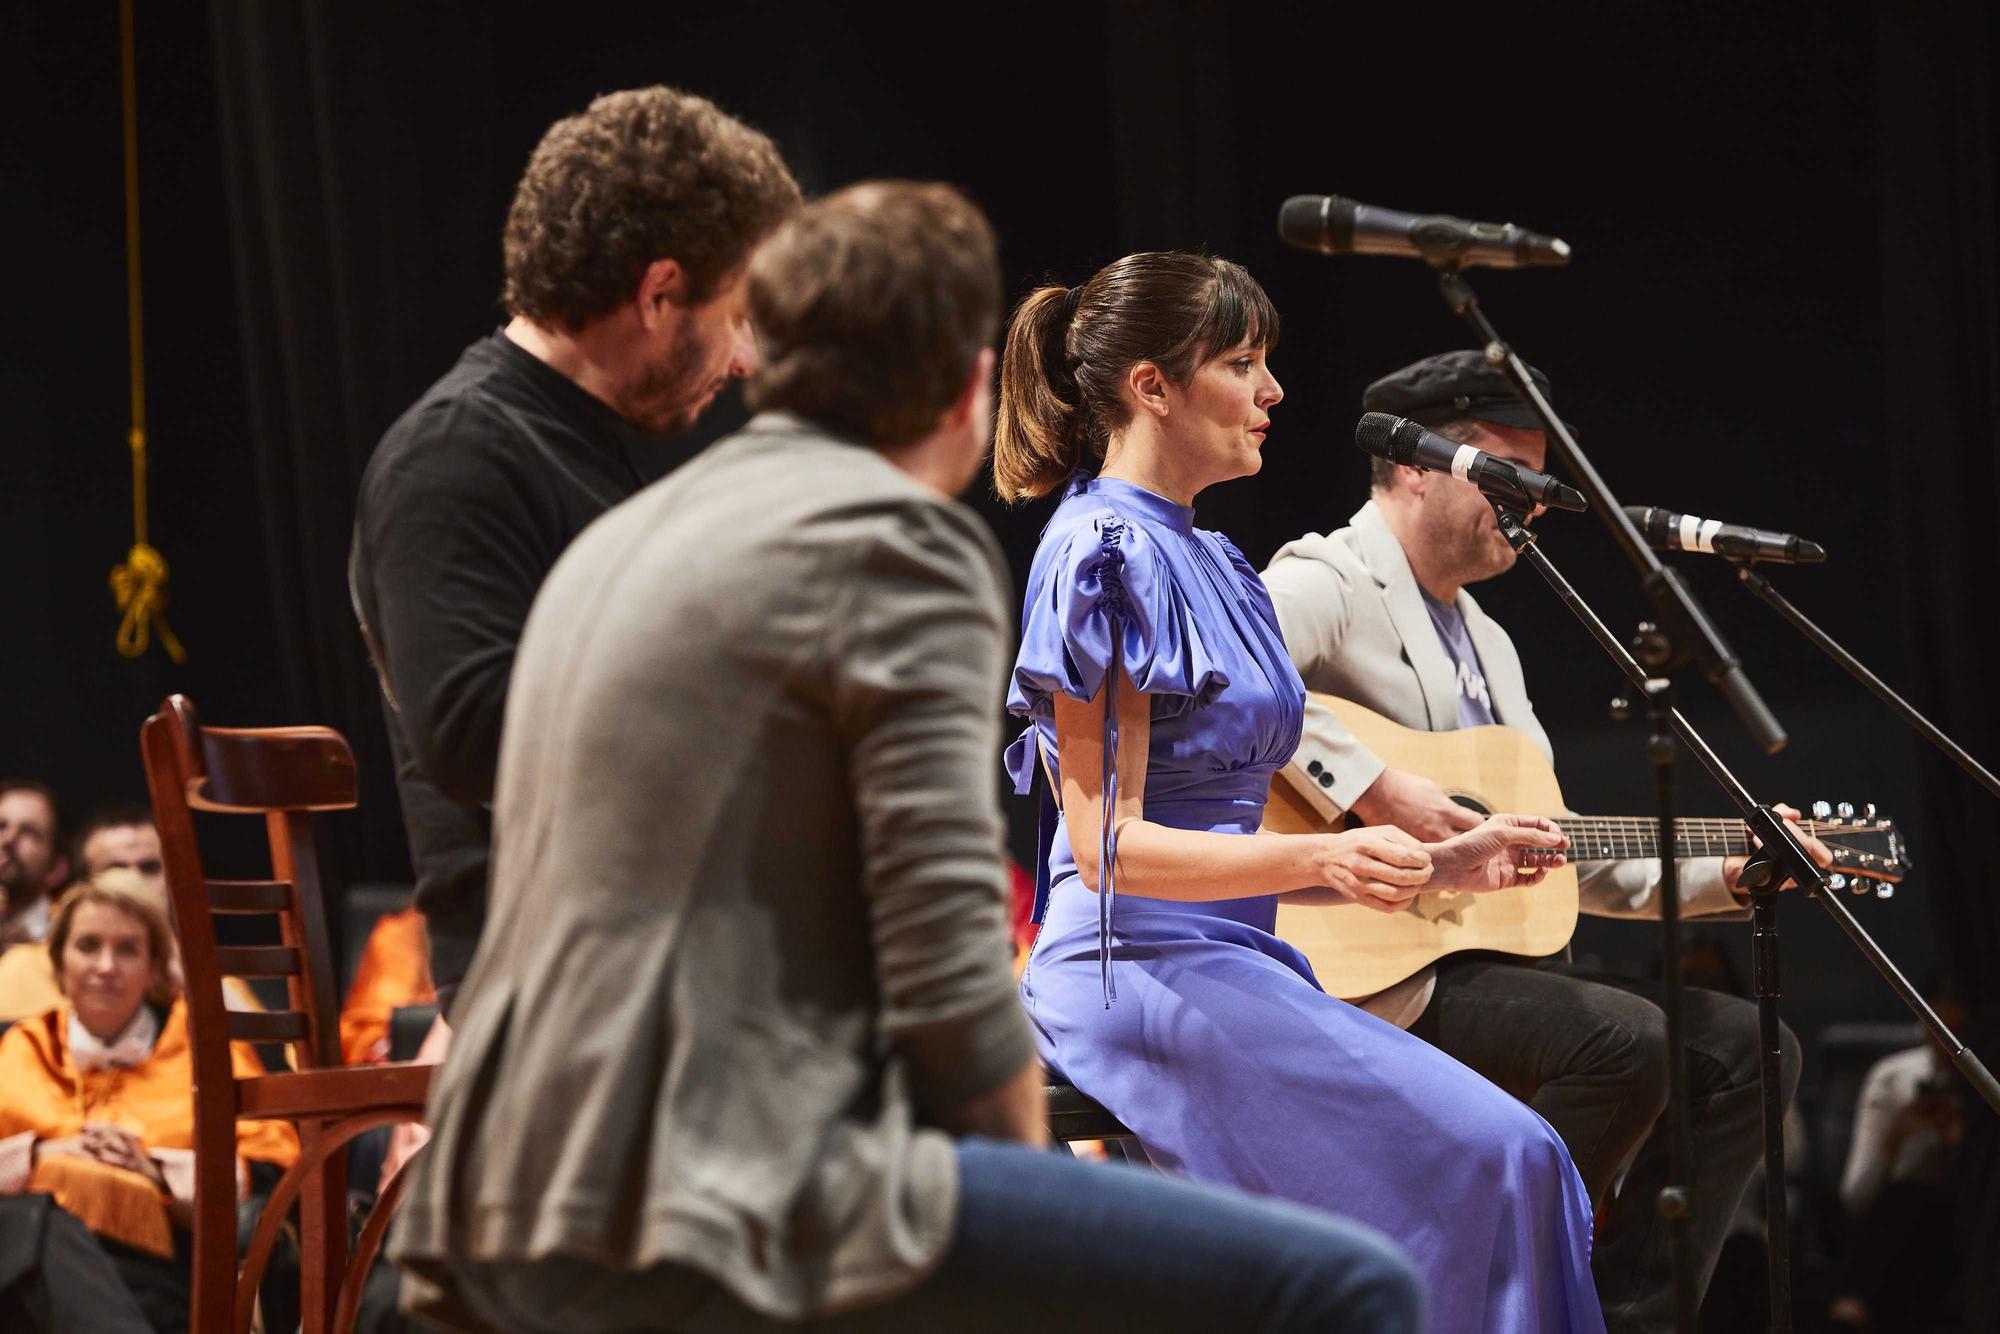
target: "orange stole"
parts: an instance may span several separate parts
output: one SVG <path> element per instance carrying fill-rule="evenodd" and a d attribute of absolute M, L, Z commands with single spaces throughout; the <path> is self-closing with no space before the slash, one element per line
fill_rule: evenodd
<path fill-rule="evenodd" d="M 340 1038 L 344 1061 L 351 1066 L 387 1060 L 389 1027 L 393 1011 L 404 1006 L 428 1004 L 436 998 L 428 966 L 428 942 L 424 919 L 418 908 L 412 907 L 381 917 L 373 927 L 340 1016 Z"/>
<path fill-rule="evenodd" d="M 71 1010 L 67 1004 L 12 1026 L 0 1040 L 0 1139 L 31 1131 L 40 1141 L 80 1134 L 86 1123 L 114 1125 L 135 1134 L 147 1150 L 191 1150 L 193 1146 L 192 1069 L 184 1002 L 176 1001 L 165 1017 L 152 1054 L 140 1065 L 79 1073 L 73 1066 L 66 1041 Z M 135 1173 L 90 1161 L 59 1157 L 38 1159 L 28 1188 L 49 1193 L 94 1232 L 161 1256 L 174 1253 L 165 1199 L 149 1181 Z M 291 1125 L 281 1122 L 238 1122 L 238 1157 L 287 1166 L 297 1158 L 299 1144 Z M 252 1050 L 234 1043 L 231 1060 L 238 1078 L 264 1073 Z"/>

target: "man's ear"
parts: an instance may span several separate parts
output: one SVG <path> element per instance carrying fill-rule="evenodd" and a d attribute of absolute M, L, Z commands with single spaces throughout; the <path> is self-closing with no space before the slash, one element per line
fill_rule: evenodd
<path fill-rule="evenodd" d="M 1398 465 L 1397 472 L 1407 489 L 1413 496 L 1422 497 L 1428 489 L 1430 474 L 1427 470 L 1407 465 Z"/>
<path fill-rule="evenodd" d="M 70 884 L 70 860 L 67 854 L 59 854 L 51 864 L 48 876 L 45 881 L 45 887 L 51 892 Z"/>
<path fill-rule="evenodd" d="M 1141 361 L 1134 364 L 1126 373 L 1125 386 L 1139 409 L 1150 412 L 1157 417 L 1164 418 L 1168 413 L 1167 390 L 1169 381 L 1157 365 L 1148 361 Z"/>
<path fill-rule="evenodd" d="M 940 429 L 954 429 L 964 426 L 980 410 L 983 402 L 989 412 L 991 403 L 990 390 L 997 358 L 994 348 L 986 347 L 979 351 L 965 381 L 950 407 L 946 409 L 939 423 Z"/>
<path fill-rule="evenodd" d="M 677 317 L 675 311 L 688 305 L 688 285 L 686 273 L 676 259 L 664 258 L 652 261 L 642 273 L 636 295 L 636 306 L 642 326 L 651 331 Z"/>

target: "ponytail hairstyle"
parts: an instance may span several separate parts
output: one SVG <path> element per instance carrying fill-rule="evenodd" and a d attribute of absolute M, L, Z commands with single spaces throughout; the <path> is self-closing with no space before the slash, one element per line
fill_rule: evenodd
<path fill-rule="evenodd" d="M 1207 359 L 1246 343 L 1267 350 L 1277 343 L 1279 319 L 1265 292 L 1240 265 L 1213 256 L 1184 252 L 1142 252 L 1112 262 L 1078 288 L 1042 287 L 1030 293 L 1016 308 L 1005 335 L 993 456 L 994 481 L 1001 499 L 1014 503 L 1040 497 L 1063 485 L 1076 470 L 1101 465 L 1111 434 L 1130 418 L 1120 389 L 1130 366 L 1151 361 L 1171 383 L 1184 387 Z"/>

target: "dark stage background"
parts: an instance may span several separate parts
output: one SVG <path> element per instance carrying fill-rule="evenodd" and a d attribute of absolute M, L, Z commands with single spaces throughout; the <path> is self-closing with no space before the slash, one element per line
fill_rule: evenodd
<path fill-rule="evenodd" d="M 872 13 L 824 5 L 703 7 L 232 0 L 138 7 L 154 542 L 173 564 L 171 617 L 191 660 L 117 658 L 105 576 L 129 543 L 116 18 L 113 1 L 9 7 L 0 32 L 13 314 L 0 367 L 0 579 L 8 618 L 0 676 L 0 770 L 48 778 L 78 807 L 143 794 L 135 729 L 167 690 L 190 691 L 214 723 L 328 722 L 348 732 L 364 759 L 363 810 L 340 820 L 332 851 L 346 880 L 404 878 L 407 865 L 374 688 L 347 605 L 343 568 L 356 481 L 381 430 L 499 316 L 498 228 L 515 178 L 542 129 L 599 91 L 662 80 L 702 92 L 773 134 L 811 194 L 877 174 L 945 178 L 965 186 L 995 218 L 1011 286 L 1074 281 L 1126 250 L 1201 245 L 1245 262 L 1266 284 L 1287 322 L 1273 365 L 1286 387 L 1261 474 L 1203 497 L 1200 514 L 1260 563 L 1291 535 L 1336 526 L 1365 498 L 1365 462 L 1348 442 L 1364 383 L 1416 356 L 1466 343 L 1419 264 L 1299 255 L 1275 241 L 1273 216 L 1287 194 L 1330 190 L 1391 206 L 1521 222 L 1568 238 L 1579 257 L 1568 271 L 1476 275 L 1491 314 L 1555 383 L 1557 400 L 1620 497 L 1806 533 L 1833 553 L 1826 567 L 1779 575 L 1780 586 L 1989 763 L 2000 756 L 1983 632 L 1995 606 L 1996 421 L 2000 419 L 1993 84 L 1998 26 L 1981 4 L 1740 6 L 1694 19 L 1667 7 L 1590 6 L 1482 28 L 1319 5 L 1241 13 L 1192 3 L 1029 5 Z M 1687 561 L 1688 576 L 1792 732 L 1786 753 L 1760 758 L 1705 686 L 1689 684 L 1685 707 L 1755 790 L 1778 799 L 1875 801 L 1908 824 L 1921 869 L 1893 902 L 1849 901 L 1913 974 L 1947 962 L 1991 1003 L 2000 914 L 1983 848 L 1996 809 L 1713 566 Z M 1614 673 L 1532 574 L 1519 571 L 1477 592 L 1515 635 L 1577 809 L 1638 814 L 1649 790 L 1640 725 L 1605 722 Z M 1816 907 L 1786 901 L 1786 1014 L 1808 1036 L 1833 1019 L 1896 1019 L 1895 1000 Z M 1635 581 L 1594 519 L 1546 522 L 1545 546 L 1615 627 L 1641 614 Z M 1655 948 L 1644 928 L 1586 923 L 1579 949 L 1642 968 Z M 976 497 L 1021 572 L 1045 515 Z M 660 472 L 742 419 L 731 400 L 692 439 L 659 447 Z M 1720 814 L 1723 801 L 1687 766 L 1685 807 Z M 1973 1175 L 1996 1183 L 1992 1125 L 1979 1124 Z M 1975 1226 L 1985 1254 L 1999 1253 L 1992 1186 Z"/>

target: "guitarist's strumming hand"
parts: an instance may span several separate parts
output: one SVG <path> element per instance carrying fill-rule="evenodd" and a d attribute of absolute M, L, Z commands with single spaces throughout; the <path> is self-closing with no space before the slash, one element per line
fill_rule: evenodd
<path fill-rule="evenodd" d="M 1819 840 L 1800 829 L 1797 822 L 1801 812 L 1781 802 L 1772 808 L 1792 829 L 1816 865 L 1823 869 L 1832 865 L 1834 860 L 1831 850 Z M 1746 903 L 1749 899 L 1748 891 L 1739 889 L 1738 881 L 1748 858 L 1740 855 L 1725 858 L 1723 864 L 1723 880 L 1730 892 Z M 1792 888 L 1796 882 L 1788 877 L 1778 888 Z"/>
<path fill-rule="evenodd" d="M 1434 779 L 1412 771 L 1386 767 L 1374 783 L 1353 801 L 1352 813 L 1368 825 L 1393 826 L 1426 843 L 1440 842 L 1477 827 L 1482 819 L 1477 812 L 1451 799 Z"/>
<path fill-rule="evenodd" d="M 1470 831 L 1427 846 L 1432 858 L 1432 879 L 1425 889 L 1477 892 L 1532 886 L 1544 879 L 1548 871 L 1565 863 L 1568 840 L 1554 822 L 1542 816 L 1498 815 L 1487 818 Z"/>

